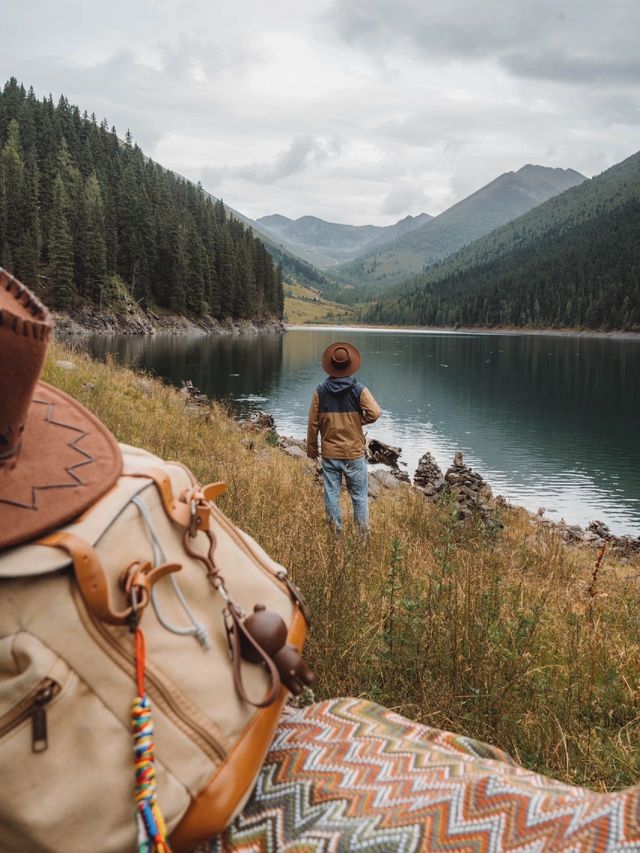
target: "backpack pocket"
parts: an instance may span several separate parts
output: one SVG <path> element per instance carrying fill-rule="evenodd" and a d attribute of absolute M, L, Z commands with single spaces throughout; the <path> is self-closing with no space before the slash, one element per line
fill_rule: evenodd
<path fill-rule="evenodd" d="M 134 777 L 131 734 L 65 661 L 29 632 L 19 632 L 0 639 L 0 752 L 2 767 L 2 795 L 0 799 L 0 849 L 9 853 L 54 853 L 95 849 L 116 853 L 135 849 Z M 159 801 L 169 797 L 186 809 L 190 799 L 184 788 L 156 762 Z"/>

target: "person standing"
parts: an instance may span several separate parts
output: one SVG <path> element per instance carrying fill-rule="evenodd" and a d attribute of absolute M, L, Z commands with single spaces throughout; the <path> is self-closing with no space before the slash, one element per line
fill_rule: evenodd
<path fill-rule="evenodd" d="M 374 422 L 379 418 L 381 410 L 370 391 L 355 379 L 355 375 L 361 364 L 360 354 L 354 346 L 345 342 L 335 342 L 326 348 L 322 357 L 322 367 L 329 377 L 314 391 L 308 416 L 307 455 L 310 459 L 318 459 L 318 434 L 320 434 L 325 509 L 330 522 L 337 531 L 343 529 L 339 501 L 343 475 L 352 501 L 355 524 L 363 531 L 368 531 L 368 474 L 365 453 L 365 441 L 362 426 Z"/>

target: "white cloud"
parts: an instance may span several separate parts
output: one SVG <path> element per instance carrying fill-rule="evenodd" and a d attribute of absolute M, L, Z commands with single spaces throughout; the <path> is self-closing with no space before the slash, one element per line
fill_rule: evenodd
<path fill-rule="evenodd" d="M 196 181 L 250 217 L 277 212 L 293 217 L 311 213 L 333 221 L 387 223 L 408 213 L 436 213 L 503 172 L 530 162 L 574 168 L 591 175 L 636 150 L 640 127 L 639 66 L 636 46 L 640 9 L 634 0 L 560 0 L 559 4 L 533 0 L 450 0 L 445 5 L 412 0 L 322 0 L 310 5 L 291 0 L 238 0 L 232 4 L 212 4 L 207 0 L 113 0 L 107 6 L 62 0 L 5 0 L 2 19 L 3 51 L 0 57 L 0 81 L 14 75 L 40 95 L 64 93 L 71 102 L 114 123 L 122 135 L 128 127 L 148 155 Z"/>

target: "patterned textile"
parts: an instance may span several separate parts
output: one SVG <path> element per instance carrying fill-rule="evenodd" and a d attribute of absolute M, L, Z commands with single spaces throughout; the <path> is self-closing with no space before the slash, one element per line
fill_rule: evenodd
<path fill-rule="evenodd" d="M 253 793 L 244 810 L 224 835 L 197 849 L 199 853 L 319 853 L 359 851 L 370 853 L 417 853 L 421 851 L 446 851 L 450 853 L 490 853 L 496 851 L 584 853 L 588 851 L 640 851 L 640 787 L 613 794 L 599 794 L 564 784 L 525 770 L 500 750 L 472 740 L 413 723 L 373 703 L 351 698 L 324 702 L 286 715 L 280 724 Z"/>

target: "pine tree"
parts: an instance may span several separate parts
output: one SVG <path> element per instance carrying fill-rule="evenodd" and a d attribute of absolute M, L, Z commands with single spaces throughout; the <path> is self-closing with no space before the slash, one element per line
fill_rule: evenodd
<path fill-rule="evenodd" d="M 42 239 L 39 210 L 39 174 L 34 148 L 28 155 L 24 173 L 24 210 L 23 229 L 16 255 L 22 281 L 32 288 L 37 289 L 39 264 L 42 243 Z"/>
<path fill-rule="evenodd" d="M 273 313 L 278 319 L 282 319 L 284 315 L 284 299 L 283 276 L 283 271 L 281 265 L 276 266 L 275 279 L 276 282 L 275 287 L 275 303 L 273 307 Z"/>
<path fill-rule="evenodd" d="M 24 163 L 21 153 L 19 126 L 16 119 L 11 119 L 8 125 L 6 142 L 0 154 L 0 181 L 2 185 L 2 191 L 4 211 L 3 244 L 3 252 L 4 264 L 9 258 L 16 276 L 22 275 L 21 262 L 21 251 L 23 247 L 28 193 L 25 180 Z"/>
<path fill-rule="evenodd" d="M 82 210 L 83 216 L 78 238 L 79 249 L 77 253 L 79 260 L 78 280 L 80 293 L 101 306 L 103 289 L 107 275 L 107 253 L 106 249 L 104 209 L 100 186 L 94 173 L 87 180 L 84 188 Z"/>
<path fill-rule="evenodd" d="M 74 248 L 73 241 L 67 218 L 68 199 L 61 175 L 57 175 L 54 183 L 53 206 L 51 217 L 49 254 L 50 262 L 50 301 L 52 307 L 63 310 L 71 308 L 76 300 L 73 280 L 74 264 Z"/>

